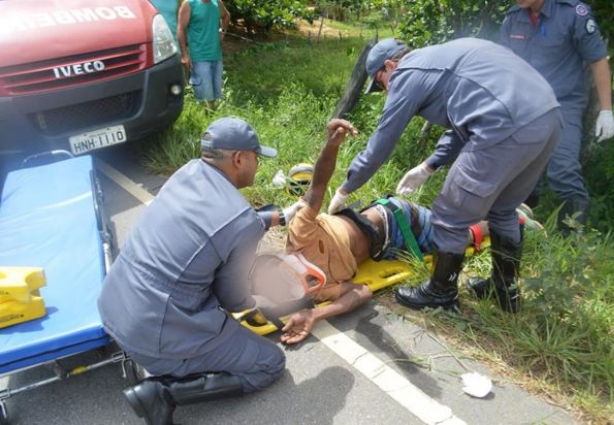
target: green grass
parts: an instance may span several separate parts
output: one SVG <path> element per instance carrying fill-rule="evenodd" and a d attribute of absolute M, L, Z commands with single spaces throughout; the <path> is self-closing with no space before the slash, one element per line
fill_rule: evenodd
<path fill-rule="evenodd" d="M 490 302 L 477 302 L 462 288 L 463 316 L 451 316 L 426 313 L 417 317 L 443 329 L 448 329 L 482 356 L 514 367 L 516 381 L 530 375 L 534 386 L 548 393 L 557 392 L 576 408 L 582 408 L 593 423 L 606 423 L 614 419 L 614 264 L 611 260 L 614 243 L 611 235 L 590 231 L 571 239 L 562 239 L 555 230 L 555 210 L 539 212 L 546 223 L 548 236 L 527 231 L 523 265 L 524 307 L 517 315 L 504 314 Z M 207 115 L 188 92 L 184 112 L 174 127 L 149 144 L 143 154 L 146 163 L 153 171 L 169 174 L 199 153 L 199 136 L 210 122 L 219 117 L 231 115 L 240 116 L 253 125 L 264 144 L 277 147 L 279 158 L 262 160 L 254 187 L 243 190 L 245 195 L 255 206 L 273 202 L 285 206 L 296 198 L 270 184 L 278 169 L 286 173 L 294 164 L 314 161 L 324 140 L 325 126 L 348 79 L 354 62 L 368 37 L 324 39 L 318 44 L 293 37 L 263 45 L 256 45 L 227 56 L 224 98 L 215 114 Z M 415 118 L 405 132 L 392 157 L 365 186 L 352 196 L 351 201 L 359 199 L 366 201 L 393 191 L 406 170 L 422 161 L 432 150 L 435 137 L 442 131 L 436 128 L 428 141 L 417 143 L 423 121 Z M 351 160 L 365 145 L 378 120 L 384 100 L 381 96 L 364 96 L 350 118 L 362 134 L 347 141 L 342 147 L 328 198 L 343 179 Z M 445 170 L 433 175 L 425 185 L 413 196 L 413 200 L 429 206 L 437 194 L 445 177 Z M 487 275 L 490 265 L 489 253 L 485 252 L 468 260 L 464 274 Z M 414 283 L 426 277 L 429 271 L 420 267 Z"/>

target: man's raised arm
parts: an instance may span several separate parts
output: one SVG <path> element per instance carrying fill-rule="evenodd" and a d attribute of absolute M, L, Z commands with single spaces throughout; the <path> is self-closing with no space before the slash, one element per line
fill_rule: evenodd
<path fill-rule="evenodd" d="M 349 121 L 341 119 L 331 119 L 327 126 L 327 140 L 315 164 L 312 180 L 306 193 L 303 198 L 310 208 L 316 211 L 320 210 L 328 184 L 335 169 L 339 147 L 348 133 L 355 136 L 358 132 Z"/>

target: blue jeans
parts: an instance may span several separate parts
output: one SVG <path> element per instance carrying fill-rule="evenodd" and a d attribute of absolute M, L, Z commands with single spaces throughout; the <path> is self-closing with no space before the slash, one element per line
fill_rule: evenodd
<path fill-rule="evenodd" d="M 430 221 L 431 215 L 431 211 L 426 208 L 392 196 L 389 200 L 402 210 L 408 225 L 412 231 L 414 231 L 414 236 L 421 252 L 427 254 L 433 252 L 432 235 L 432 229 Z M 409 252 L 402 232 L 395 219 L 391 223 L 388 233 L 390 243 L 385 251 L 383 259 L 393 259 L 398 258 L 397 253 L 400 251 L 405 252 Z M 417 229 L 419 234 L 415 234 Z M 411 227 L 414 224 L 415 229 Z"/>
<path fill-rule="evenodd" d="M 193 86 L 194 94 L 197 100 L 210 102 L 221 98 L 222 94 L 222 85 L 223 63 L 221 59 L 216 61 L 209 61 L 193 62 L 189 83 Z"/>

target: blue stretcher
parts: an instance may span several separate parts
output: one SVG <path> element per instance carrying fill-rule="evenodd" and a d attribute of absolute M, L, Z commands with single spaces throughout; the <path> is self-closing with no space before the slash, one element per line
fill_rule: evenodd
<path fill-rule="evenodd" d="M 110 265 L 110 238 L 102 209 L 102 196 L 91 157 L 84 156 L 35 167 L 19 169 L 8 174 L 3 191 L 0 206 L 0 266 L 43 267 L 47 283 L 40 291 L 45 303 L 47 314 L 41 318 L 0 329 L 0 377 L 25 369 L 55 361 L 110 344 L 110 339 L 103 329 L 97 308 L 97 300 L 106 271 Z M 48 383 L 44 382 L 17 389 L 0 389 L 0 424 L 9 423 L 4 400 L 13 395 Z M 113 358 L 97 364 L 68 371 L 54 381 L 118 360 Z"/>

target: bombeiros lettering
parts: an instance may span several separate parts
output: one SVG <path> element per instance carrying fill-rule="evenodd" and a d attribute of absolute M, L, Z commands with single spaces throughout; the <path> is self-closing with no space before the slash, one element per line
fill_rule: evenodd
<path fill-rule="evenodd" d="M 134 12 L 126 5 L 117 5 L 115 6 L 73 9 L 55 10 L 57 11 L 30 13 L 18 13 L 4 16 L 0 16 L 0 33 L 10 33 L 14 31 L 25 31 L 40 28 L 44 28 L 62 25 L 71 25 L 86 24 L 96 22 L 106 22 L 116 20 L 122 20 L 137 19 L 138 14 Z"/>
<path fill-rule="evenodd" d="M 77 76 L 102 71 L 106 68 L 103 62 L 98 60 L 99 61 L 94 61 L 62 66 L 54 67 L 53 72 L 56 79 L 64 78 L 73 76 Z"/>

